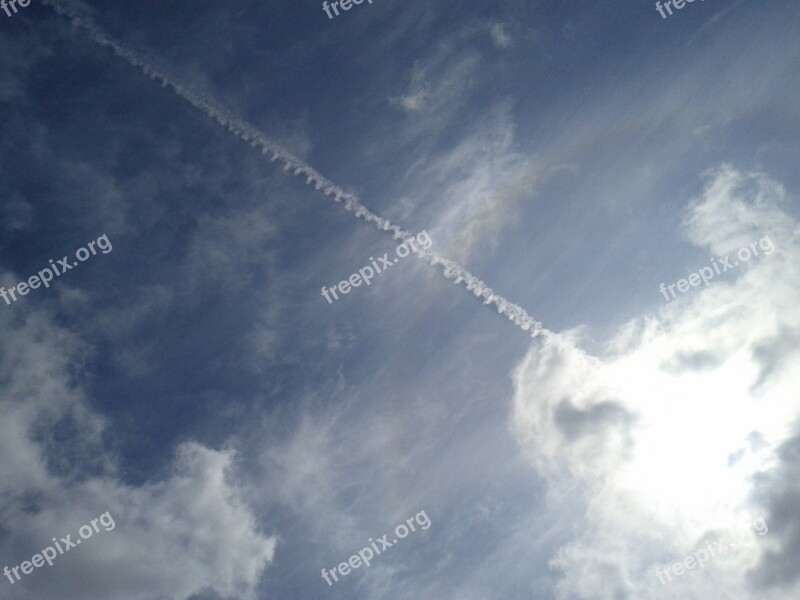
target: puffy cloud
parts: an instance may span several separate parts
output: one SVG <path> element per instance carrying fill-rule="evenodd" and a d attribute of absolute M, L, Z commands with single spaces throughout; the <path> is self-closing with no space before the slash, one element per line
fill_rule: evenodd
<path fill-rule="evenodd" d="M 800 315 L 796 309 L 800 295 L 798 231 L 796 222 L 781 208 L 787 192 L 763 173 L 744 173 L 725 165 L 708 172 L 705 192 L 686 211 L 685 227 L 688 238 L 717 258 L 748 248 L 758 254 L 727 272 L 667 303 L 658 315 L 632 320 L 610 341 L 603 357 L 592 356 L 581 349 L 579 331 L 556 335 L 535 345 L 515 371 L 514 428 L 530 461 L 561 491 L 576 477 L 587 501 L 574 537 L 557 552 L 550 565 L 563 575 L 557 588 L 558 598 L 781 598 L 796 597 L 796 578 L 790 575 L 798 538 L 790 523 L 797 513 L 786 500 L 797 496 L 790 464 L 800 406 L 800 355 L 795 351 Z M 704 546 L 735 532 L 743 535 L 735 551 L 712 558 L 705 566 L 661 585 L 654 569 L 681 561 Z M 764 538 L 755 534 L 748 524 L 761 515 L 771 528 Z M 771 245 L 756 243 L 768 235 Z"/>
<path fill-rule="evenodd" d="M 4 334 L 0 340 L 0 408 L 4 416 L 0 429 L 0 525 L 3 531 L 0 553 L 3 564 L 14 567 L 51 544 L 51 538 L 71 534 L 75 540 L 79 528 L 108 510 L 116 525 L 111 532 L 102 531 L 54 561 L 54 566 L 40 568 L 13 585 L 4 578 L 3 598 L 165 598 L 186 599 L 201 593 L 243 598 L 252 597 L 264 568 L 273 559 L 277 538 L 261 533 L 251 510 L 244 502 L 231 450 L 216 451 L 188 441 L 179 447 L 168 477 L 136 486 L 123 482 L 102 440 L 109 423 L 90 409 L 82 387 L 83 363 L 91 358 L 91 351 L 79 338 L 56 325 L 49 316 L 20 303 L 0 313 Z"/>

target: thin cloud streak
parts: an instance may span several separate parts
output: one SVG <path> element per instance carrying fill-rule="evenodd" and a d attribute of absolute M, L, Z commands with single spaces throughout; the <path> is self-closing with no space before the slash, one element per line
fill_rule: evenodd
<path fill-rule="evenodd" d="M 344 208 L 360 219 L 384 231 L 391 231 L 394 239 L 408 241 L 414 235 L 368 209 L 357 196 L 342 189 L 305 162 L 269 139 L 255 127 L 237 117 L 223 107 L 200 94 L 170 75 L 163 68 L 154 65 L 152 60 L 124 46 L 109 36 L 71 3 L 67 3 L 56 0 L 42 0 L 43 4 L 52 8 L 59 14 L 68 17 L 75 26 L 83 28 L 98 45 L 106 47 L 153 79 L 161 82 L 162 86 L 172 88 L 174 92 L 253 147 L 260 147 L 263 155 L 272 154 L 271 161 L 282 161 L 285 171 L 291 171 L 297 176 L 306 175 L 306 184 L 313 185 L 327 196 L 333 196 L 336 202 L 344 202 Z M 553 334 L 532 317 L 520 306 L 495 293 L 487 284 L 456 262 L 431 251 L 412 247 L 412 253 L 432 266 L 441 266 L 444 277 L 456 284 L 462 284 L 486 305 L 494 305 L 498 313 L 505 316 L 533 338 L 541 336 L 549 337 Z"/>

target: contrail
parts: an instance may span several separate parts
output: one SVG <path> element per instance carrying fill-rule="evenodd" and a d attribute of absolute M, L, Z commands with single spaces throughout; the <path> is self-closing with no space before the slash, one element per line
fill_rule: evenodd
<path fill-rule="evenodd" d="M 263 155 L 271 154 L 271 161 L 280 161 L 286 171 L 292 171 L 296 176 L 304 175 L 307 183 L 340 203 L 358 218 L 384 231 L 392 232 L 394 239 L 406 241 L 414 235 L 373 212 L 365 206 L 356 195 L 345 191 L 322 175 L 305 162 L 273 142 L 253 126 L 232 114 L 228 110 L 182 83 L 148 58 L 124 46 L 106 34 L 101 28 L 94 24 L 89 14 L 83 14 L 74 3 L 66 3 L 60 0 L 41 0 L 44 5 L 52 7 L 58 14 L 68 17 L 75 26 L 83 28 L 98 45 L 106 47 L 151 78 L 160 82 L 163 86 L 172 88 L 174 92 L 252 146 L 261 148 Z M 410 244 L 413 253 L 432 266 L 441 266 L 443 276 L 456 284 L 462 284 L 486 305 L 494 305 L 498 313 L 505 316 L 523 330 L 530 333 L 531 337 L 550 336 L 552 332 L 546 329 L 522 308 L 497 294 L 480 279 L 472 274 L 456 262 L 431 251 L 419 249 Z"/>

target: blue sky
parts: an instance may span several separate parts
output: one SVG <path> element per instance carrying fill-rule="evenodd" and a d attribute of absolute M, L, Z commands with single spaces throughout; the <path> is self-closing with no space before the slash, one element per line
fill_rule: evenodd
<path fill-rule="evenodd" d="M 54 2 L 0 12 L 0 150 L 0 284 L 7 290 L 105 234 L 113 247 L 8 305 L 0 299 L 0 566 L 16 566 L 107 510 L 117 526 L 17 581 L 0 576 L 1 598 L 155 599 L 408 598 L 567 600 L 791 600 L 800 592 L 800 489 L 797 484 L 800 263 L 800 148 L 798 6 L 792 2 L 695 1 L 664 20 L 651 2 L 590 2 L 373 0 L 329 20 L 319 2 Z M 405 232 L 428 232 L 435 255 L 454 261 L 491 288 L 480 300 L 429 255 L 407 258 L 330 305 L 320 294 L 387 252 L 391 258 L 402 239 L 347 210 L 335 194 L 349 194 Z M 432 523 L 330 587 L 321 575 L 422 510 Z M 667 302 L 659 289 L 754 244 L 760 254 Z M 739 547 L 661 585 L 655 572 L 734 532 L 745 532 Z M 508 302 L 522 308 L 545 329 L 535 338 L 497 311 Z M 316 169 L 334 188 L 292 173 L 298 165 Z M 750 526 L 759 517 L 770 527 L 764 536 Z M 280 148 L 278 161 L 261 147 Z"/>

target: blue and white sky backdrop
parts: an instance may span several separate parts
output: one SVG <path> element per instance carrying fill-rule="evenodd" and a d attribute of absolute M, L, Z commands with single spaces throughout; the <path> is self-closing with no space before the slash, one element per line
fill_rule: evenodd
<path fill-rule="evenodd" d="M 0 284 L 8 289 L 105 233 L 114 247 L 9 305 L 0 301 L 0 566 L 14 567 L 107 510 L 117 525 L 15 583 L 0 578 L 0 598 L 12 600 L 427 599 L 476 600 L 794 600 L 800 596 L 800 88 L 800 4 L 787 0 L 711 0 L 689 3 L 664 20 L 650 1 L 373 0 L 330 20 L 316 0 L 34 3 L 9 17 L 0 11 Z M 321 294 L 400 242 L 346 208 L 320 181 L 292 174 L 302 160 L 377 214 L 410 232 L 428 231 L 437 254 L 455 261 L 546 327 L 536 339 L 435 265 L 411 256 L 330 305 Z M 320 575 L 421 510 L 433 523 L 330 587 Z M 772 249 L 666 302 L 660 290 L 767 236 Z M 655 568 L 664 568 L 738 531 L 739 546 L 662 585 Z M 272 162 L 229 119 L 246 121 L 285 153 Z M 202 107 L 224 106 L 223 127 Z M 757 536 L 748 525 L 760 517 L 770 530 Z"/>

